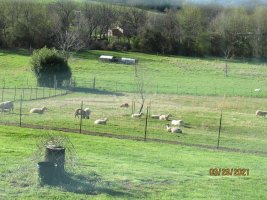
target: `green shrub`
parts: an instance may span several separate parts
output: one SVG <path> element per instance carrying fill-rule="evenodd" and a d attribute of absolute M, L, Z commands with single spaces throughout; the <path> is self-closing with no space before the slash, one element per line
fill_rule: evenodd
<path fill-rule="evenodd" d="M 63 81 L 68 80 L 70 79 L 72 74 L 67 62 L 59 53 L 56 49 L 49 49 L 46 47 L 43 48 L 38 50 L 34 50 L 32 57 L 31 64 L 32 70 L 37 78 L 37 82 L 38 86 L 47 87 L 54 87 L 55 83 L 55 79 L 56 80 L 57 86 L 61 88 Z"/>

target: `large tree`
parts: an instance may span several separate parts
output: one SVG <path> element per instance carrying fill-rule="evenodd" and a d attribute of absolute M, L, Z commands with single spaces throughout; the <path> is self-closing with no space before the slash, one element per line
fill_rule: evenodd
<path fill-rule="evenodd" d="M 64 81 L 66 81 L 70 80 L 72 74 L 67 62 L 59 53 L 57 50 L 44 47 L 44 48 L 37 50 L 34 51 L 32 57 L 31 64 L 32 70 L 37 78 L 37 82 L 39 86 L 47 87 L 62 86 Z"/>
<path fill-rule="evenodd" d="M 227 59 L 233 56 L 251 55 L 250 39 L 247 34 L 251 31 L 250 26 L 250 20 L 245 10 L 240 8 L 231 9 L 222 11 L 211 23 L 211 30 L 212 42 L 215 41 L 217 45 L 215 47 L 221 51 L 226 59 Z"/>
<path fill-rule="evenodd" d="M 204 54 L 206 49 L 208 48 L 206 45 L 208 40 L 207 39 L 207 34 L 205 28 L 206 21 L 206 17 L 205 15 L 199 7 L 193 6 L 184 6 L 178 13 L 178 19 L 180 23 L 181 31 L 181 40 L 182 46 L 181 53 L 185 54 L 186 55 L 199 55 Z"/>

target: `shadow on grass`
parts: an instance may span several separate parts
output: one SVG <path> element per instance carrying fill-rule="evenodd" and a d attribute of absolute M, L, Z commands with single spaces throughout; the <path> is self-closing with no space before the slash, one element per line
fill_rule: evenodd
<path fill-rule="evenodd" d="M 93 172 L 88 175 L 88 177 L 81 175 L 75 175 L 71 173 L 66 174 L 60 183 L 55 184 L 55 186 L 57 186 L 66 191 L 74 193 L 81 194 L 92 195 L 107 194 L 111 196 L 125 196 L 130 197 L 134 196 L 132 194 L 128 192 L 124 192 L 114 189 L 111 188 L 111 185 L 113 185 L 113 183 L 105 181 L 103 181 L 101 177 L 97 174 Z"/>
<path fill-rule="evenodd" d="M 72 89 L 72 91 L 77 92 L 89 93 L 93 94 L 106 95 L 124 96 L 124 94 L 123 93 L 115 92 L 104 90 L 95 89 L 91 88 L 81 87 L 76 87 Z"/>

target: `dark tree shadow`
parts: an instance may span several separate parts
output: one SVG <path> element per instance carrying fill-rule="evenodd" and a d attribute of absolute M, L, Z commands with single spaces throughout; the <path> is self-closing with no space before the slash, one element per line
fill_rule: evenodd
<path fill-rule="evenodd" d="M 89 93 L 93 94 L 106 95 L 124 96 L 124 94 L 122 93 L 109 91 L 107 90 L 102 90 L 90 88 L 82 87 L 76 87 L 74 88 L 70 91 L 78 92 Z"/>

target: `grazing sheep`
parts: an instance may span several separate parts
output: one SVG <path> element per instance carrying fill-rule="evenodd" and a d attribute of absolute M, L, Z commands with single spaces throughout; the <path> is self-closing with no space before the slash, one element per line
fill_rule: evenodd
<path fill-rule="evenodd" d="M 41 107 L 43 108 L 32 108 L 30 111 L 30 113 L 34 113 L 43 114 L 46 109 L 47 111 L 47 108 L 45 107 Z"/>
<path fill-rule="evenodd" d="M 87 109 L 86 107 L 86 110 L 80 109 L 82 108 L 77 108 L 75 111 L 74 116 L 75 114 L 75 118 L 78 117 L 79 119 L 79 115 L 84 119 L 85 118 L 89 119 L 89 117 L 91 112 L 88 107 Z"/>
<path fill-rule="evenodd" d="M 108 118 L 101 118 L 103 119 L 99 119 L 94 122 L 94 124 L 97 124 L 106 125 L 106 124 L 108 120 Z"/>
<path fill-rule="evenodd" d="M 161 115 L 159 116 L 159 120 L 163 120 L 168 121 L 169 119 L 170 116 L 171 118 L 171 114 L 167 114 L 169 115 Z"/>
<path fill-rule="evenodd" d="M 172 120 L 171 124 L 173 125 L 180 126 L 184 126 L 185 125 L 184 121 L 180 120 Z"/>
<path fill-rule="evenodd" d="M 176 127 L 171 127 L 168 123 L 166 126 L 168 132 L 175 133 L 182 133 L 182 130 L 180 128 Z"/>
<path fill-rule="evenodd" d="M 125 103 L 120 106 L 121 107 L 128 108 L 129 106 L 129 104 L 127 103 Z"/>
<path fill-rule="evenodd" d="M 256 112 L 256 116 L 264 116 L 264 117 L 267 115 L 267 111 L 257 110 Z"/>
<path fill-rule="evenodd" d="M 142 112 L 140 113 L 135 113 L 130 116 L 133 118 L 142 118 L 140 117 L 144 114 Z"/>
<path fill-rule="evenodd" d="M 151 115 L 151 118 L 155 119 L 159 119 L 160 115 Z"/>
<path fill-rule="evenodd" d="M 257 88 L 253 91 L 258 92 L 262 91 L 261 90 L 260 88 Z"/>
<path fill-rule="evenodd" d="M 90 118 L 91 110 L 88 108 L 86 108 L 84 109 L 85 113 L 85 118 L 89 119 Z"/>
<path fill-rule="evenodd" d="M 4 102 L 0 103 L 0 107 L 2 111 L 3 112 L 7 110 L 9 111 L 12 110 L 13 112 L 14 107 L 13 102 L 9 101 Z"/>

